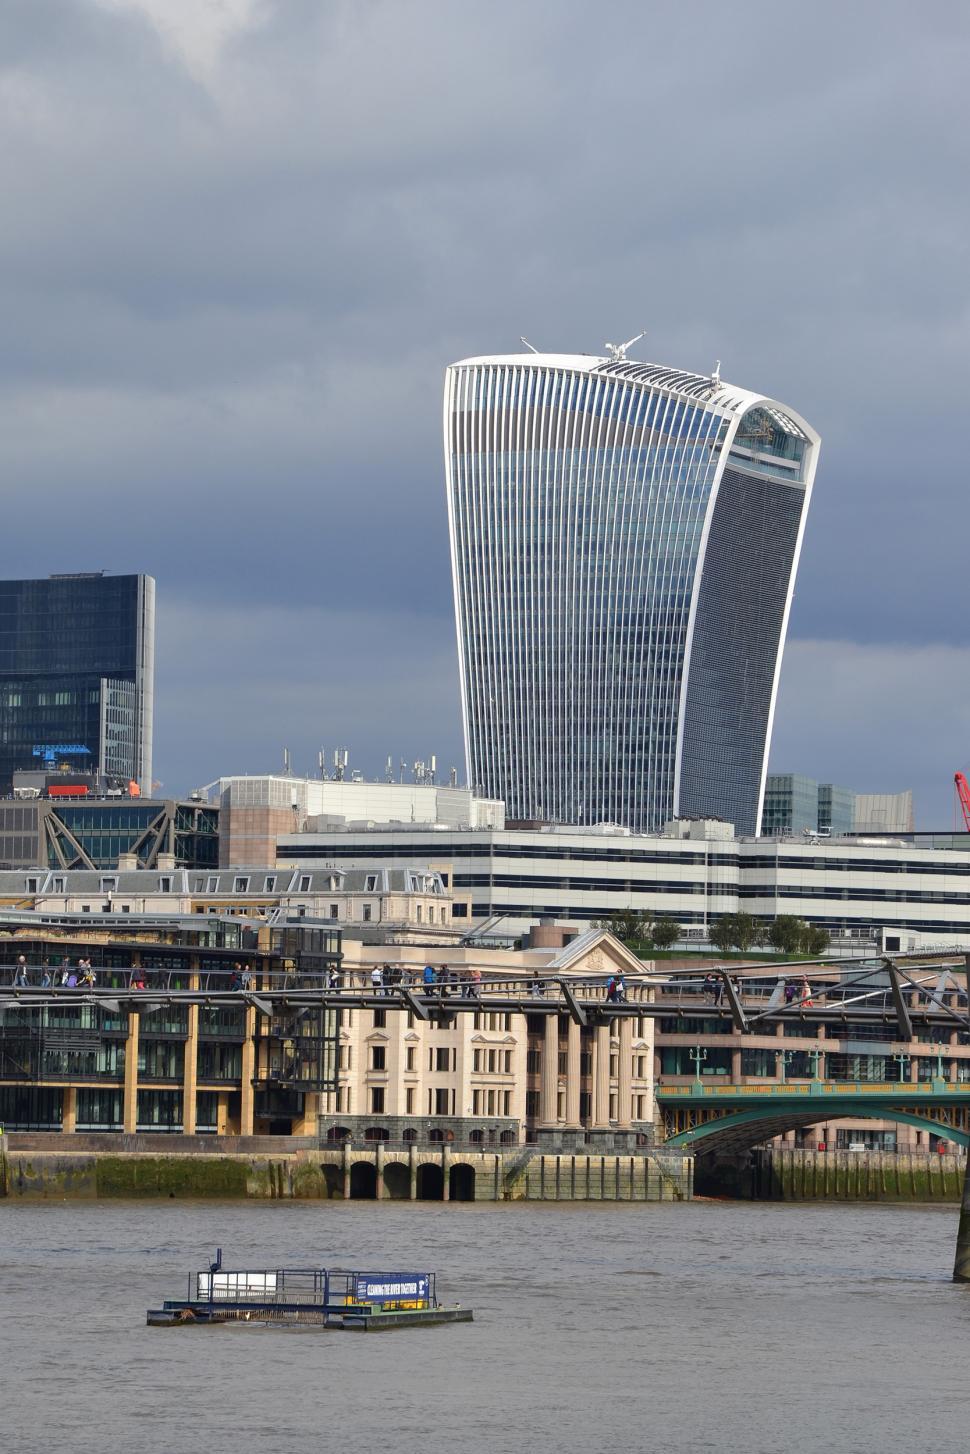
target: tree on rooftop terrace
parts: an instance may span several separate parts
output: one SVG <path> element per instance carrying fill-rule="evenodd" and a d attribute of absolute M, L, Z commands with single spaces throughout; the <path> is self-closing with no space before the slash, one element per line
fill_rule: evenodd
<path fill-rule="evenodd" d="M 809 931 L 809 927 L 803 920 L 791 915 L 780 915 L 769 925 L 767 938 L 770 944 L 775 948 L 786 954 L 792 955 L 800 952 L 806 935 Z"/>
<path fill-rule="evenodd" d="M 599 921 L 598 927 L 605 929 L 626 944 L 636 943 L 648 946 L 652 943 L 651 930 L 653 922 L 653 917 L 649 910 L 636 910 L 632 909 L 619 910 L 612 916 Z"/>
<path fill-rule="evenodd" d="M 741 912 L 724 915 L 710 927 L 709 936 L 711 944 L 723 954 L 735 949 L 743 953 L 748 951 L 754 943 L 760 942 L 760 927 L 757 920 L 750 914 Z"/>
<path fill-rule="evenodd" d="M 713 947 L 723 954 L 728 953 L 734 946 L 734 926 L 730 921 L 735 917 L 731 915 L 725 915 L 711 925 L 709 931 L 709 938 Z"/>
<path fill-rule="evenodd" d="M 652 940 L 655 947 L 662 950 L 670 949 L 680 936 L 680 926 L 670 918 L 662 917 L 654 922 L 652 928 Z"/>
<path fill-rule="evenodd" d="M 803 952 L 814 957 L 825 953 L 830 943 L 830 936 L 827 930 L 819 926 L 807 925 L 802 942 Z"/>

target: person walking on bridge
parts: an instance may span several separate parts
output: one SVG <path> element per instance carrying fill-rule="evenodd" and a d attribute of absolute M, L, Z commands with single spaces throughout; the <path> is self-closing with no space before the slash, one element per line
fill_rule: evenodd
<path fill-rule="evenodd" d="M 426 964 L 423 971 L 423 982 L 424 990 L 426 995 L 433 995 L 435 990 L 435 970 L 430 964 Z"/>

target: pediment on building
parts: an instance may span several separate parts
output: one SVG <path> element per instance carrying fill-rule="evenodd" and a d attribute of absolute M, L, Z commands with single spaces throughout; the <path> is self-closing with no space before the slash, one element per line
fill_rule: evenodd
<path fill-rule="evenodd" d="M 615 936 L 606 929 L 591 929 L 565 945 L 545 967 L 546 973 L 557 971 L 606 973 L 617 970 L 639 974 L 654 967 L 651 963 L 642 961 Z"/>
<path fill-rule="evenodd" d="M 380 1042 L 389 1043 L 390 1038 L 386 1032 L 379 1029 L 369 1033 L 365 1038 L 367 1043 Z"/>
<path fill-rule="evenodd" d="M 421 1038 L 415 1030 L 411 1030 L 403 1037 L 405 1042 L 419 1042 Z"/>

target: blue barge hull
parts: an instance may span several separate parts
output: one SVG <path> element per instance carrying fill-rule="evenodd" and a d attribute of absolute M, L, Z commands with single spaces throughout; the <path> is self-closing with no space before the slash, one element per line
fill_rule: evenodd
<path fill-rule="evenodd" d="M 248 1322 L 268 1324 L 316 1326 L 330 1330 L 359 1331 L 388 1331 L 405 1327 L 426 1326 L 473 1321 L 473 1309 L 457 1306 L 391 1311 L 383 1311 L 362 1307 L 312 1307 L 305 1305 L 234 1305 L 229 1307 L 183 1301 L 166 1301 L 161 1308 L 147 1310 L 147 1325 L 155 1327 L 186 1327 Z"/>

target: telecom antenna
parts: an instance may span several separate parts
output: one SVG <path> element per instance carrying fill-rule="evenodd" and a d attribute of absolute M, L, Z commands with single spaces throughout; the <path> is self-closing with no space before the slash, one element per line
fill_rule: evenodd
<path fill-rule="evenodd" d="M 606 343 L 605 347 L 612 362 L 621 362 L 626 361 L 627 350 L 634 344 L 645 336 L 646 330 L 643 330 L 623 344 L 618 345 L 611 343 Z"/>

